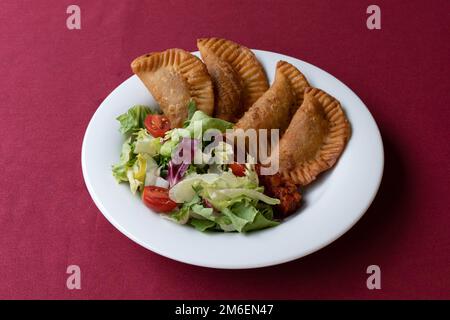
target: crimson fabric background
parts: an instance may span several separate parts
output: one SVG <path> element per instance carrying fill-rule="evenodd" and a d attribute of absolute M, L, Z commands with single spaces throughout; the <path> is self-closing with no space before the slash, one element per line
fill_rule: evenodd
<path fill-rule="evenodd" d="M 366 9 L 373 1 L 181 1 L 4 1 L 0 1 L 0 151 L 0 298 L 172 298 L 176 299 L 215 298 L 312 298 L 450 298 L 449 115 L 450 1 L 376 1 L 382 11 L 382 30 L 371 31 L 366 28 Z M 363 219 L 347 234 L 325 249 L 297 261 L 258 270 L 228 271 L 195 267 L 169 260 L 144 249 L 122 235 L 103 217 L 90 198 L 83 181 L 80 162 L 81 142 L 88 122 L 101 101 L 117 86 L 131 75 L 129 64 L 133 58 L 144 53 L 172 47 L 196 50 L 195 39 L 202 36 L 218 36 L 232 39 L 249 47 L 283 53 L 317 65 L 343 81 L 360 96 L 374 116 L 382 132 L 386 156 L 385 173 L 379 193 Z M 382 272 L 382 290 L 370 291 L 366 288 L 366 267 L 372 264 L 380 265 Z M 82 290 L 66 290 L 66 267 L 71 264 L 80 265 L 82 273 Z M 74 2 L 81 7 L 82 30 L 66 29 L 66 7 Z"/>

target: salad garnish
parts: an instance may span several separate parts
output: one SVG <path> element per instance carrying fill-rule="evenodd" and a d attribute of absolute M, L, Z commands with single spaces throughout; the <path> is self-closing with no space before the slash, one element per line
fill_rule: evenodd
<path fill-rule="evenodd" d="M 131 192 L 141 194 L 142 201 L 151 209 L 178 223 L 192 226 L 201 231 L 246 232 L 275 226 L 280 223 L 274 216 L 273 208 L 280 204 L 280 200 L 264 193 L 264 187 L 260 184 L 257 169 L 253 163 L 241 164 L 234 161 L 233 147 L 221 138 L 225 131 L 234 127 L 232 123 L 216 118 L 210 117 L 195 107 L 195 102 L 191 100 L 188 106 L 188 117 L 182 128 L 171 128 L 168 118 L 148 107 L 140 105 L 132 107 L 124 114 L 116 118 L 120 123 L 120 132 L 124 134 L 125 139 L 122 148 L 119 162 L 112 169 L 113 175 L 117 182 L 128 182 Z"/>

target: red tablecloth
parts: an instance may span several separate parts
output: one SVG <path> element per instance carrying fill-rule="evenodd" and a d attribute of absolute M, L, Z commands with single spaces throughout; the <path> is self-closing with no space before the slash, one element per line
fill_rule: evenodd
<path fill-rule="evenodd" d="M 72 1 L 4 1 L 0 1 L 0 151 L 0 298 L 173 298 L 177 299 L 200 298 L 450 298 L 449 116 L 450 90 L 450 1 L 375 1 L 381 8 L 381 30 L 369 31 L 366 26 L 368 1 L 74 1 L 81 9 L 81 30 L 67 30 L 66 25 L 66 8 Z M 364 101 L 374 116 L 382 133 L 386 156 L 384 179 L 375 201 L 361 221 L 347 234 L 325 249 L 299 260 L 278 266 L 255 270 L 227 271 L 196 267 L 169 260 L 138 246 L 115 229 L 102 215 L 91 200 L 83 181 L 80 162 L 81 143 L 87 124 L 97 107 L 110 91 L 131 75 L 129 62 L 142 53 L 173 47 L 195 50 L 195 39 L 202 36 L 219 36 L 229 38 L 253 48 L 269 50 L 297 57 L 327 70 L 352 88 Z M 369 291 L 366 286 L 366 267 L 372 264 L 381 266 L 382 289 Z M 66 267 L 72 263 L 81 267 L 81 290 L 67 290 L 66 285 Z"/>

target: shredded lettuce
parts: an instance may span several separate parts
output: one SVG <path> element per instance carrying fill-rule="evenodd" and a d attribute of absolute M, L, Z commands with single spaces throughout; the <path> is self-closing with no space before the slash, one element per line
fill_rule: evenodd
<path fill-rule="evenodd" d="M 130 177 L 132 180 L 134 190 L 138 184 L 134 180 L 133 167 L 137 158 L 136 154 L 141 153 L 157 153 L 160 147 L 160 143 L 147 134 L 144 128 L 144 121 L 147 115 L 154 113 L 149 107 L 141 105 L 137 105 L 132 107 L 125 113 L 117 117 L 117 119 L 120 123 L 120 132 L 124 134 L 127 138 L 123 144 L 119 162 L 118 164 L 113 165 L 112 171 L 113 175 L 117 182 L 130 182 Z"/>
<path fill-rule="evenodd" d="M 140 129 L 140 128 L 144 128 L 144 121 L 148 114 L 152 114 L 154 113 L 149 107 L 141 105 L 136 105 L 128 110 L 127 112 L 121 115 L 116 118 L 120 123 L 120 132 L 124 134 L 130 134 Z"/>
<path fill-rule="evenodd" d="M 233 128 L 233 124 L 224 120 L 216 118 L 211 117 L 207 115 L 202 111 L 198 110 L 193 115 L 188 126 L 185 128 L 191 132 L 191 137 L 197 139 L 201 140 L 203 138 L 200 136 L 193 136 L 198 133 L 194 131 L 195 125 L 201 124 L 202 133 L 204 133 L 210 129 L 214 129 L 218 130 L 223 133 L 228 129 Z"/>
<path fill-rule="evenodd" d="M 133 146 L 131 142 L 131 136 L 123 143 L 119 163 L 113 166 L 112 171 L 114 177 L 118 183 L 123 182 L 128 182 L 127 174 L 127 170 L 131 168 L 135 160 L 135 156 L 133 150 Z"/>
<path fill-rule="evenodd" d="M 265 203 L 272 205 L 276 205 L 280 203 L 280 199 L 272 198 L 259 191 L 255 189 L 236 188 L 234 189 L 230 189 L 214 190 L 210 191 L 209 197 L 214 206 L 214 203 L 226 200 L 231 200 L 241 196 L 245 196 L 252 199 L 259 200 Z M 206 191 L 210 188 L 205 188 Z"/>
<path fill-rule="evenodd" d="M 194 173 L 184 179 L 169 190 L 169 197 L 174 201 L 178 203 L 182 203 L 191 201 L 196 195 L 195 187 L 196 187 L 202 184 L 211 184 L 218 180 L 220 175 L 216 174 L 203 174 L 199 175 L 199 174 Z"/>
<path fill-rule="evenodd" d="M 146 163 L 145 175 L 144 186 L 156 185 L 156 181 L 157 183 L 159 176 L 160 178 L 160 169 L 158 165 L 154 159 L 146 154 L 141 154 L 141 157 L 145 159 Z"/>
<path fill-rule="evenodd" d="M 200 231 L 219 230 L 227 232 L 244 232 L 276 226 L 279 222 L 273 219 L 272 205 L 279 204 L 279 200 L 265 195 L 263 188 L 259 186 L 258 176 L 253 165 L 247 165 L 244 177 L 236 177 L 226 165 L 233 160 L 233 151 L 230 145 L 220 140 L 205 144 L 201 135 L 210 129 L 218 130 L 220 135 L 228 129 L 233 128 L 233 124 L 220 119 L 213 118 L 196 109 L 195 101 L 190 101 L 188 107 L 188 118 L 184 124 L 184 128 L 176 128 L 167 132 L 164 138 L 155 138 L 145 130 L 144 121 L 147 115 L 153 113 L 149 107 L 136 105 L 117 118 L 120 123 L 120 131 L 125 135 L 126 139 L 122 146 L 119 163 L 113 166 L 113 175 L 118 182 L 128 182 L 133 194 L 147 186 L 153 185 L 169 188 L 169 197 L 179 205 L 168 217 L 175 222 L 192 226 Z M 183 156 L 188 152 L 192 155 L 188 159 Z"/>
<path fill-rule="evenodd" d="M 280 222 L 272 220 L 273 216 L 272 207 L 266 206 L 261 210 L 258 209 L 258 206 L 255 206 L 250 203 L 241 202 L 234 205 L 232 209 L 233 214 L 234 214 L 248 222 L 243 225 L 241 230 L 238 231 L 242 232 L 246 232 L 254 230 L 262 229 L 275 226 Z"/>
<path fill-rule="evenodd" d="M 158 178 L 160 178 L 160 169 L 156 161 L 152 157 L 145 153 L 140 153 L 136 155 L 133 164 L 126 167 L 125 176 L 126 180 L 120 180 L 123 181 L 128 181 L 133 195 L 137 190 L 142 190 L 144 186 L 155 185 L 158 183 L 164 183 L 161 181 L 158 182 Z"/>
<path fill-rule="evenodd" d="M 198 174 L 194 173 L 188 176 L 177 184 L 169 191 L 169 195 L 172 200 L 179 203 L 190 201 L 195 194 L 194 187 L 202 186 L 203 192 L 202 196 L 207 198 L 220 200 L 227 199 L 222 193 L 226 194 L 229 191 L 233 193 L 233 197 L 238 197 L 240 194 L 263 201 L 274 202 L 278 203 L 279 199 L 275 199 L 265 196 L 258 188 L 258 182 L 254 178 L 249 176 L 237 177 L 231 171 L 227 171 L 220 174 L 216 173 Z M 222 190 L 222 192 L 216 195 L 216 192 Z M 241 191 L 243 190 L 255 191 L 253 192 Z"/>
<path fill-rule="evenodd" d="M 216 224 L 214 221 L 199 219 L 192 218 L 189 222 L 190 224 L 198 230 L 202 232 L 203 232 L 216 226 Z"/>
<path fill-rule="evenodd" d="M 145 153 L 152 157 L 158 154 L 161 148 L 161 139 L 159 138 L 155 138 L 148 133 L 146 129 L 140 129 L 136 134 L 136 138 L 134 150 L 134 153 Z"/>
<path fill-rule="evenodd" d="M 174 212 L 170 215 L 170 218 L 176 222 L 182 224 L 186 224 L 190 217 L 191 207 L 197 204 L 201 201 L 200 197 L 197 195 L 194 197 L 189 201 L 184 203 L 180 209 Z"/>
<path fill-rule="evenodd" d="M 259 205 L 255 205 L 250 199 L 244 199 L 235 203 L 229 207 L 223 208 L 220 212 L 216 212 L 213 208 L 209 208 L 199 203 L 199 197 L 197 196 L 190 203 L 185 203 L 180 210 L 172 214 L 172 219 L 179 223 L 185 224 L 188 223 L 193 226 L 198 230 L 203 232 L 212 229 L 217 229 L 229 232 L 236 231 L 241 232 L 245 232 L 262 229 L 279 225 L 278 221 L 272 220 L 273 218 L 271 207 L 263 208 Z"/>
<path fill-rule="evenodd" d="M 199 140 L 195 139 L 187 138 L 183 138 L 176 148 L 172 154 L 172 161 L 177 164 L 184 163 L 182 162 L 190 164 L 195 162 L 194 161 L 195 153 L 199 151 Z"/>
<path fill-rule="evenodd" d="M 157 177 L 157 178 L 154 185 L 158 187 L 161 187 L 167 189 L 169 188 L 169 182 L 165 179 L 161 177 Z"/>
<path fill-rule="evenodd" d="M 179 142 L 178 140 L 169 140 L 165 142 L 164 143 L 160 149 L 160 154 L 164 157 L 169 158 L 171 157 Z"/>
<path fill-rule="evenodd" d="M 234 176 L 229 170 L 220 174 L 211 173 L 203 174 L 198 174 L 194 173 L 186 177 L 170 189 L 169 196 L 172 200 L 178 203 L 183 203 L 182 208 L 184 221 L 193 221 L 189 223 L 199 230 L 204 231 L 213 228 L 225 231 L 234 231 L 243 232 L 265 228 L 277 225 L 278 221 L 274 221 L 270 205 L 278 204 L 279 200 L 263 194 L 262 190 L 254 176 L 250 175 L 239 177 Z M 187 210 L 185 204 L 189 204 Z M 201 220 L 206 220 L 211 222 L 204 222 Z M 187 218 L 188 213 L 191 219 Z M 182 215 L 178 211 L 177 215 Z"/>
<path fill-rule="evenodd" d="M 174 212 L 170 215 L 170 219 L 180 224 L 185 224 L 189 221 L 190 217 L 190 208 L 183 206 L 183 207 L 179 209 L 180 210 Z"/>
<path fill-rule="evenodd" d="M 182 128 L 176 128 L 171 130 L 166 133 L 164 140 L 166 141 L 163 145 L 161 149 L 161 154 L 167 155 L 171 155 L 172 153 L 183 138 L 189 137 L 200 141 L 204 140 L 201 134 L 204 134 L 207 130 L 212 129 L 218 130 L 223 133 L 228 129 L 232 128 L 234 124 L 217 118 L 213 118 L 207 115 L 203 111 L 197 110 L 192 116 L 186 127 Z"/>

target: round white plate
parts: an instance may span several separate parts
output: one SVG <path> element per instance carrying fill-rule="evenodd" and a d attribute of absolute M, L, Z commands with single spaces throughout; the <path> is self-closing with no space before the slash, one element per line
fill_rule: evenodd
<path fill-rule="evenodd" d="M 334 241 L 352 227 L 362 216 L 373 200 L 381 182 L 384 160 L 382 140 L 375 121 L 362 101 L 344 84 L 328 73 L 310 64 L 294 58 L 279 54 L 260 50 L 253 50 L 266 71 L 270 82 L 272 82 L 277 61 L 284 60 L 299 68 L 307 78 L 311 85 L 323 89 L 340 101 L 352 126 L 352 136 L 343 154 L 335 167 L 320 177 L 318 181 L 306 189 L 304 196 L 304 203 L 298 212 L 276 227 L 247 234 L 231 233 L 202 233 L 188 226 L 182 226 L 163 218 L 149 210 L 140 200 L 137 195 L 132 195 L 127 184 L 117 184 L 111 173 L 111 166 L 118 161 L 123 138 L 119 131 L 119 123 L 114 119 L 135 104 L 155 105 L 155 101 L 145 87 L 135 75 L 131 77 L 116 88 L 102 103 L 93 116 L 87 128 L 82 147 L 82 169 L 86 185 L 95 203 L 103 214 L 115 227 L 132 240 L 146 248 L 169 258 L 190 264 L 208 267 L 233 269 L 254 268 L 278 264 L 299 258 L 318 250 Z"/>

